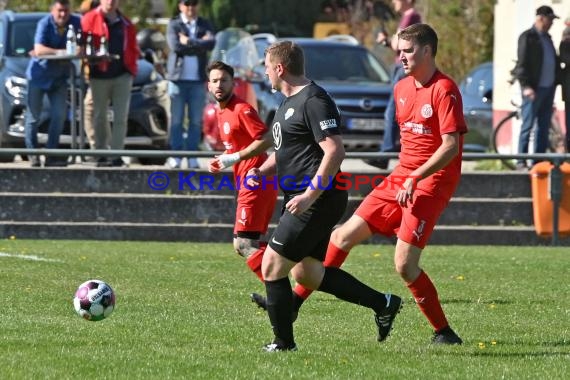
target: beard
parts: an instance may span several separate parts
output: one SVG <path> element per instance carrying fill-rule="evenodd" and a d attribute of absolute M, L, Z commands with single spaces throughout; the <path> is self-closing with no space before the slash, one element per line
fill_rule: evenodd
<path fill-rule="evenodd" d="M 229 100 L 233 94 L 233 92 L 229 92 L 220 96 L 216 97 L 216 101 L 219 102 L 225 102 Z"/>

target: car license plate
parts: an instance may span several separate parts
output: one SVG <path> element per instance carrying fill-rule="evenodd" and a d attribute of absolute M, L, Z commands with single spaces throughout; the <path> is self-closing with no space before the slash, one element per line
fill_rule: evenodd
<path fill-rule="evenodd" d="M 350 130 L 378 131 L 384 129 L 384 119 L 371 119 L 357 118 L 347 119 L 347 128 Z"/>

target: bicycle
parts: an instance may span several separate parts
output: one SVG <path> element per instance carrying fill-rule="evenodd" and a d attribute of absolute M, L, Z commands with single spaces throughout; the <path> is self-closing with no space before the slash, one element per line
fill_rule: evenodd
<path fill-rule="evenodd" d="M 501 119 L 491 134 L 491 147 L 494 153 L 509 155 L 518 153 L 514 142 L 518 139 L 518 135 L 513 135 L 512 130 L 513 121 L 521 119 L 521 105 L 511 100 L 511 104 L 517 108 Z M 549 140 L 547 152 L 554 153 L 565 153 L 565 136 L 554 111 L 549 129 Z M 515 160 L 505 158 L 501 160 L 504 165 L 511 170 L 515 170 Z M 534 135 L 534 127 L 529 142 L 529 146 L 533 147 Z"/>

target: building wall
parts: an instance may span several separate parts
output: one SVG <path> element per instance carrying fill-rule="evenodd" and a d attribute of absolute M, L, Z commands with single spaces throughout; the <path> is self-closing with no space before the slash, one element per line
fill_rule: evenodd
<path fill-rule="evenodd" d="M 549 5 L 560 18 L 555 20 L 549 32 L 552 37 L 555 48 L 558 50 L 566 19 L 570 20 L 570 0 L 497 0 L 495 7 L 494 46 L 493 62 L 494 76 L 493 105 L 493 122 L 494 126 L 507 114 L 514 109 L 510 99 L 520 99 L 520 92 L 518 88 L 511 86 L 508 82 L 511 78 L 510 71 L 514 68 L 517 57 L 517 44 L 519 35 L 534 24 L 535 12 L 538 7 L 544 5 Z M 513 120 L 511 127 L 511 138 L 498 143 L 501 152 L 501 146 L 510 151 L 516 151 L 520 126 L 520 120 Z M 556 113 L 559 123 L 564 130 L 564 103 L 562 102 L 560 86 L 558 86 L 555 99 Z"/>

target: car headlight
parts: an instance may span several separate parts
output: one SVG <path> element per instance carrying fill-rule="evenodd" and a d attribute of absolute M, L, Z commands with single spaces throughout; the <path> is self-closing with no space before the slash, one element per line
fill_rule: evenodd
<path fill-rule="evenodd" d="M 27 92 L 27 79 L 15 76 L 11 76 L 6 79 L 5 83 L 5 87 L 8 93 L 13 97 L 19 99 L 24 99 Z"/>

